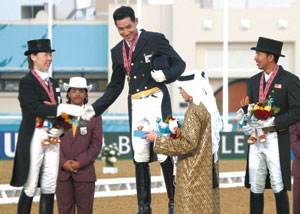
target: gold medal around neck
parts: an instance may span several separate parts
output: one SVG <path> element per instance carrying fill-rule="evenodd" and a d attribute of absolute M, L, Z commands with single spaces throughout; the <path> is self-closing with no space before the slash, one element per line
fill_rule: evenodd
<path fill-rule="evenodd" d="M 127 77 L 127 80 L 129 83 L 131 78 L 129 74 Z"/>

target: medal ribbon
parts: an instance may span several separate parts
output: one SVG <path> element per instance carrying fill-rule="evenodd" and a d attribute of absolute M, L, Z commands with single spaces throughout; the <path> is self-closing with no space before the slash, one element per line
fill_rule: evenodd
<path fill-rule="evenodd" d="M 268 79 L 265 89 L 263 89 L 264 81 L 264 73 L 263 71 L 261 77 L 260 81 L 259 96 L 259 102 L 261 103 L 265 100 L 270 87 L 279 69 L 279 67 L 280 66 L 276 65 L 272 73 L 270 78 Z"/>
<path fill-rule="evenodd" d="M 123 60 L 124 66 L 127 72 L 128 77 L 130 74 L 131 66 L 130 66 L 132 58 L 133 51 L 135 47 L 138 37 L 138 32 L 137 32 L 134 39 L 133 40 L 133 41 L 130 46 L 129 55 L 127 59 L 127 55 L 125 45 L 125 40 L 123 40 L 123 44 L 122 48 L 123 52 Z"/>
<path fill-rule="evenodd" d="M 48 88 L 44 81 L 42 79 L 33 68 L 31 71 L 32 73 L 37 79 L 43 87 L 44 89 L 47 93 L 49 98 L 50 98 L 51 102 L 54 101 L 55 101 L 53 87 L 52 88 L 52 84 L 49 77 L 48 81 L 49 89 Z"/>

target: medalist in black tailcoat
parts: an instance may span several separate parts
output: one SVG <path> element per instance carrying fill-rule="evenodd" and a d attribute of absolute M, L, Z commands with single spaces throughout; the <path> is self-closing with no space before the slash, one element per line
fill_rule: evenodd
<path fill-rule="evenodd" d="M 182 74 L 185 69 L 185 63 L 172 47 L 170 45 L 168 41 L 162 33 L 150 32 L 143 30 L 141 30 L 132 56 L 130 78 L 129 82 L 128 105 L 128 110 L 130 122 L 130 128 L 131 126 L 131 95 L 136 93 L 156 87 L 160 88 L 164 95 L 162 103 L 162 114 L 164 119 L 172 113 L 169 93 L 165 84 L 173 82 Z M 105 94 L 92 105 L 97 115 L 102 114 L 117 98 L 123 90 L 127 73 L 124 67 L 122 48 L 123 40 L 121 40 L 115 47 L 111 49 L 112 67 L 113 71 L 110 82 L 106 89 Z M 168 56 L 170 60 L 170 69 L 164 69 L 163 72 L 166 78 L 166 82 L 158 83 L 151 77 L 151 70 L 150 63 L 146 60 L 147 56 L 154 54 L 154 53 Z M 129 48 L 126 44 L 126 51 L 128 52 Z"/>
<path fill-rule="evenodd" d="M 22 120 L 20 125 L 16 151 L 14 160 L 13 173 L 10 184 L 17 187 L 23 186 L 27 179 L 28 174 L 29 170 L 30 160 L 30 145 L 36 124 L 35 120 L 37 116 L 44 118 L 55 118 L 57 110 L 57 105 L 49 105 L 43 104 L 43 101 L 50 101 L 50 100 L 46 92 L 40 83 L 30 71 L 27 75 L 20 80 L 19 89 L 19 94 L 18 98 L 22 112 Z M 50 80 L 53 86 L 54 96 L 57 104 L 62 100 L 57 97 L 60 97 L 60 93 L 58 83 L 50 77 Z"/>
<path fill-rule="evenodd" d="M 279 106 L 280 110 L 279 112 L 275 117 L 275 121 L 276 129 L 278 136 L 279 153 L 281 169 L 282 177 L 285 190 L 290 190 L 291 188 L 290 144 L 289 126 L 299 121 L 300 119 L 300 87 L 299 78 L 295 75 L 283 69 L 280 65 L 279 69 L 270 87 L 266 98 L 269 99 L 271 96 L 274 100 L 273 106 Z M 263 72 L 260 72 L 249 79 L 248 89 L 249 103 L 257 103 L 259 100 L 259 95 L 260 79 Z M 249 176 L 248 163 L 249 157 L 247 157 L 247 163 L 245 185 L 248 188 L 250 188 L 249 180 Z M 270 188 L 270 181 L 267 177 L 267 183 L 266 188 Z M 248 156 L 249 154 L 249 148 L 248 150 Z"/>

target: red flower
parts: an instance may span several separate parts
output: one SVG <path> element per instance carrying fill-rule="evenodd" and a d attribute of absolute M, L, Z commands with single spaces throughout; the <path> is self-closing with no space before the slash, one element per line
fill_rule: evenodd
<path fill-rule="evenodd" d="M 270 112 L 269 111 L 263 110 L 262 114 L 263 120 L 267 120 L 270 115 Z"/>
<path fill-rule="evenodd" d="M 72 128 L 72 125 L 68 123 L 64 123 L 63 126 L 64 130 L 67 131 L 71 128 Z"/>
<path fill-rule="evenodd" d="M 39 123 L 36 127 L 37 128 L 42 128 L 43 126 L 43 122 L 44 121 L 40 122 Z"/>
<path fill-rule="evenodd" d="M 267 119 L 275 115 L 279 112 L 280 108 L 275 106 L 272 106 L 273 100 L 273 98 L 268 99 L 270 100 L 265 100 L 262 102 L 260 102 L 256 103 L 251 111 L 251 113 L 257 118 L 255 119 L 262 120 L 269 120 Z"/>
<path fill-rule="evenodd" d="M 175 139 L 176 139 L 176 134 L 170 133 L 170 138 Z"/>
<path fill-rule="evenodd" d="M 255 113 L 255 115 L 257 119 L 261 119 L 263 114 L 263 111 L 261 110 L 256 110 Z"/>
<path fill-rule="evenodd" d="M 175 120 L 175 118 L 171 117 L 169 117 L 168 122 L 168 123 Z"/>

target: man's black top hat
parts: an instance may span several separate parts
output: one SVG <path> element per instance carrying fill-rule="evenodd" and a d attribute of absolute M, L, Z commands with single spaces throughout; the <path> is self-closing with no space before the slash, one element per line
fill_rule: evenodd
<path fill-rule="evenodd" d="M 31 40 L 27 42 L 28 46 L 28 50 L 23 53 L 27 56 L 33 53 L 44 52 L 54 52 L 55 50 L 51 48 L 50 40 L 48 39 L 40 39 L 36 40 Z"/>
<path fill-rule="evenodd" d="M 161 55 L 157 54 L 153 53 L 155 54 L 152 54 L 150 61 L 150 66 L 152 70 L 160 70 L 169 69 L 171 66 L 169 57 L 165 55 Z"/>
<path fill-rule="evenodd" d="M 281 54 L 282 46 L 283 46 L 283 42 L 267 38 L 261 37 L 259 37 L 256 47 L 252 47 L 251 50 L 255 50 L 257 51 L 266 53 L 271 54 L 278 56 L 280 56 L 285 57 L 285 56 Z"/>

